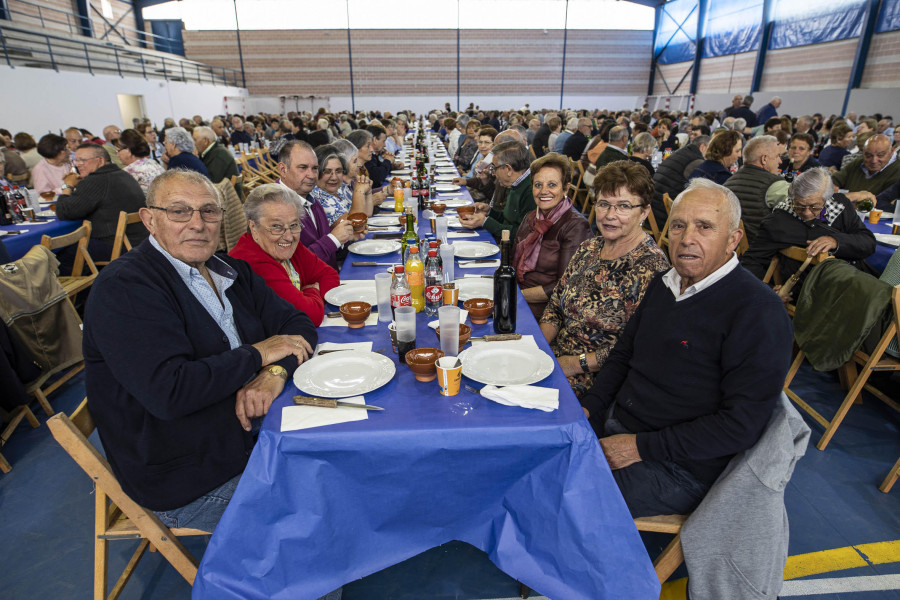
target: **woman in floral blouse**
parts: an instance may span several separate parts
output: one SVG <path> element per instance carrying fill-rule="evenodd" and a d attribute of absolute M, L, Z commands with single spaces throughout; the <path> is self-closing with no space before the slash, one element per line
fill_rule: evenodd
<path fill-rule="evenodd" d="M 146 139 L 134 129 L 127 129 L 121 132 L 120 138 L 116 141 L 117 155 L 125 166 L 124 170 L 133 176 L 139 184 L 146 196 L 150 183 L 159 175 L 166 171 L 158 162 L 150 157 L 150 147 Z"/>
<path fill-rule="evenodd" d="M 650 210 L 650 200 L 653 196 L 653 183 L 646 169 L 638 163 L 623 160 L 611 163 L 599 171 L 594 181 L 596 199 L 596 224 L 602 236 L 585 241 L 575 253 L 556 287 L 540 320 L 540 327 L 579 399 L 592 385 L 595 372 L 599 370 L 642 298 L 651 279 L 670 267 L 664 253 L 641 227 Z"/>

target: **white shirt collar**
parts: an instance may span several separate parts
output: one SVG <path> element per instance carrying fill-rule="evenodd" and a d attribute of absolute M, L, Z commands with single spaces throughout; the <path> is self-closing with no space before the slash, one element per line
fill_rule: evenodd
<path fill-rule="evenodd" d="M 709 275 L 700 281 L 688 286 L 682 294 L 681 289 L 682 278 L 673 267 L 663 276 L 663 281 L 666 286 L 674 295 L 676 302 L 684 300 L 710 287 L 722 279 L 738 266 L 739 262 L 736 253 L 732 253 L 731 257 L 725 264 Z"/>

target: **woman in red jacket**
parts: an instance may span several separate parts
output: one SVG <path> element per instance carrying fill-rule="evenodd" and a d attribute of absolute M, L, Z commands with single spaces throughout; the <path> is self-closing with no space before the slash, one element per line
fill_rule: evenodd
<path fill-rule="evenodd" d="M 281 184 L 267 184 L 254 188 L 243 205 L 250 231 L 242 236 L 228 255 L 248 262 L 255 273 L 262 277 L 277 294 L 308 315 L 315 326 L 319 326 L 324 318 L 324 293 L 340 284 L 338 272 L 300 243 L 300 223 L 304 210 L 296 193 Z"/>

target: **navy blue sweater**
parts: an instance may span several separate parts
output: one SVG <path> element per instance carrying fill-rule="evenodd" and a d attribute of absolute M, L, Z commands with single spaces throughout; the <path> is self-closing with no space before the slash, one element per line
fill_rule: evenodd
<path fill-rule="evenodd" d="M 218 254 L 238 275 L 225 294 L 232 304 L 236 326 L 244 344 L 233 350 L 221 328 L 189 290 L 171 264 L 148 240 L 105 267 L 95 282 L 86 308 L 83 345 L 88 402 L 110 463 L 124 490 L 138 503 L 152 510 L 168 510 L 184 506 L 242 472 L 252 449 L 252 436 L 243 430 L 235 414 L 235 393 L 259 372 L 262 356 L 250 345 L 277 334 L 300 334 L 314 347 L 318 335 L 308 316 L 277 296 L 246 262 Z M 278 362 L 292 373 L 298 362 L 292 355 Z"/>
<path fill-rule="evenodd" d="M 783 305 L 774 292 L 743 268 L 739 266 L 717 283 L 689 298 L 676 303 L 673 293 L 664 285 L 661 273 L 651 282 L 643 300 L 596 377 L 594 385 L 580 401 L 590 412 L 592 425 L 600 433 L 609 405 L 616 400 L 615 417 L 636 436 L 641 460 L 672 461 L 691 471 L 700 482 L 713 483 L 734 454 L 753 446 L 762 433 L 781 391 L 790 360 L 793 330 Z"/>

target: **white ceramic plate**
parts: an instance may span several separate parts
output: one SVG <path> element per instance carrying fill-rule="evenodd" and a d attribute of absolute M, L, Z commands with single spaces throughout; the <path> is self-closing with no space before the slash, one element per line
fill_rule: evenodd
<path fill-rule="evenodd" d="M 402 169 L 398 170 L 395 170 L 391 171 L 391 175 L 398 176 L 402 176 L 406 178 L 410 178 L 410 171 L 407 169 Z"/>
<path fill-rule="evenodd" d="M 896 247 L 900 246 L 900 235 L 886 234 L 878 233 L 874 233 L 876 240 L 881 243 L 889 246 Z"/>
<path fill-rule="evenodd" d="M 455 208 L 471 204 L 473 203 L 467 199 L 461 198 L 448 198 L 446 199 L 440 199 L 439 201 L 444 204 L 445 204 L 447 208 Z"/>
<path fill-rule="evenodd" d="M 37 215 L 35 216 L 47 218 L 54 217 L 56 216 L 54 211 L 50 210 L 43 210 L 35 214 Z"/>
<path fill-rule="evenodd" d="M 400 242 L 393 240 L 360 240 L 348 246 L 349 251 L 353 253 L 365 256 L 378 256 L 390 254 L 399 251 L 401 247 Z"/>
<path fill-rule="evenodd" d="M 293 382 L 304 393 L 320 397 L 339 398 L 364 394 L 383 386 L 393 378 L 396 368 L 392 360 L 377 353 L 356 351 L 330 353 L 322 356 L 317 356 L 301 364 L 294 373 Z"/>
<path fill-rule="evenodd" d="M 438 182 L 452 182 L 455 177 L 456 176 L 450 175 L 436 175 L 435 177 L 435 181 Z"/>
<path fill-rule="evenodd" d="M 391 199 L 390 200 L 386 200 L 382 202 L 379 206 L 383 209 L 389 210 L 393 210 L 394 206 L 394 201 L 395 200 Z"/>
<path fill-rule="evenodd" d="M 472 298 L 485 298 L 493 300 L 493 280 L 485 278 L 460 278 L 455 280 L 459 291 L 459 301 L 463 302 Z"/>
<path fill-rule="evenodd" d="M 454 192 L 460 190 L 460 186 L 456 185 L 448 185 L 444 184 L 442 185 L 436 185 L 435 188 L 439 193 Z"/>
<path fill-rule="evenodd" d="M 501 386 L 534 384 L 549 376 L 554 368 L 554 359 L 538 348 L 519 342 L 493 342 L 471 347 L 460 353 L 459 357 L 462 361 L 462 374 L 480 383 Z"/>
<path fill-rule="evenodd" d="M 456 240 L 453 244 L 455 251 L 455 257 L 465 259 L 478 259 L 492 256 L 499 252 L 499 248 L 495 245 L 487 242 L 465 241 L 460 241 Z"/>
<path fill-rule="evenodd" d="M 346 282 L 328 291 L 324 296 L 325 301 L 335 306 L 339 306 L 347 302 L 356 301 L 361 301 L 369 303 L 373 306 L 377 306 L 377 296 L 374 280 L 359 280 Z"/>
<path fill-rule="evenodd" d="M 397 213 L 396 216 L 390 215 L 376 215 L 368 218 L 366 223 L 370 226 L 376 226 L 380 227 L 387 226 L 395 226 L 400 227 L 399 219 L 400 213 Z"/>

